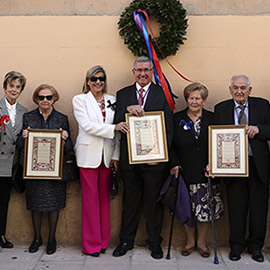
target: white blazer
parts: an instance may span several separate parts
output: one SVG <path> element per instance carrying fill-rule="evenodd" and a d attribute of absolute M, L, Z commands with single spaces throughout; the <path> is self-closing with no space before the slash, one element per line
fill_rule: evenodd
<path fill-rule="evenodd" d="M 120 141 L 115 139 L 115 125 L 113 124 L 114 116 L 114 111 L 112 107 L 108 108 L 109 102 L 114 103 L 115 101 L 115 96 L 104 94 L 106 115 L 104 123 L 103 120 L 103 116 L 100 108 L 96 100 L 90 91 L 86 94 L 75 95 L 72 100 L 74 115 L 78 123 L 79 129 L 74 149 L 76 154 L 77 164 L 79 167 L 86 168 L 95 168 L 99 167 L 103 159 L 105 166 L 109 168 L 111 159 L 119 160 L 120 150 Z"/>

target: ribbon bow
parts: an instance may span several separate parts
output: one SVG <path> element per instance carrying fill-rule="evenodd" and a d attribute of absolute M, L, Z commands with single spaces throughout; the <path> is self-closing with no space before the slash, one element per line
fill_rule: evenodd
<path fill-rule="evenodd" d="M 111 108 L 111 110 L 115 111 L 116 109 L 116 102 L 112 103 L 111 102 L 110 100 L 106 101 L 110 104 L 107 105 L 107 108 Z"/>
<path fill-rule="evenodd" d="M 186 121 L 182 119 L 179 124 L 179 125 L 184 127 L 182 128 L 185 130 L 191 130 L 192 121 L 186 122 Z"/>
<path fill-rule="evenodd" d="M 6 130 L 6 123 L 7 125 L 10 119 L 11 118 L 7 115 L 2 115 L 0 119 L 0 126 L 3 126 L 4 130 L 5 132 Z"/>

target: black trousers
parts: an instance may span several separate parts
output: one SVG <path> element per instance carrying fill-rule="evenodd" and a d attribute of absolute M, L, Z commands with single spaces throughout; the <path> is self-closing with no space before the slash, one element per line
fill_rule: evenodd
<path fill-rule="evenodd" d="M 249 177 L 245 178 L 235 178 L 229 179 L 227 186 L 227 191 L 229 211 L 230 231 L 230 247 L 235 250 L 242 251 L 247 247 L 251 251 L 263 248 L 266 231 L 268 206 L 269 188 L 269 182 L 263 183 L 259 177 L 254 163 L 253 158 L 249 158 Z M 247 230 L 247 221 L 248 223 L 248 233 Z"/>
<path fill-rule="evenodd" d="M 160 202 L 156 203 L 164 178 L 164 166 L 157 166 L 159 168 L 150 168 L 156 166 L 141 165 L 135 165 L 133 170 L 122 170 L 122 175 L 124 186 L 122 221 L 120 236 L 120 240 L 123 242 L 127 242 L 133 246 L 142 211 L 146 220 L 146 229 L 148 238 L 147 243 L 151 245 L 159 245 L 162 241 L 161 235 L 163 216 L 163 207 Z"/>
<path fill-rule="evenodd" d="M 11 190 L 12 189 L 12 185 L 9 178 L 0 177 L 0 235 L 5 235 L 6 231 L 7 216 Z"/>

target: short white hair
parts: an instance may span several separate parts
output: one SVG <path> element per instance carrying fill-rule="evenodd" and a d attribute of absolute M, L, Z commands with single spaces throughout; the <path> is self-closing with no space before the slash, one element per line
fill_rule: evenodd
<path fill-rule="evenodd" d="M 238 75 L 233 75 L 231 79 L 231 83 L 230 86 L 232 87 L 234 80 L 239 77 L 242 77 L 246 79 L 248 83 L 248 88 L 251 84 L 251 81 L 249 77 L 247 75 L 241 74 L 236 74 Z"/>

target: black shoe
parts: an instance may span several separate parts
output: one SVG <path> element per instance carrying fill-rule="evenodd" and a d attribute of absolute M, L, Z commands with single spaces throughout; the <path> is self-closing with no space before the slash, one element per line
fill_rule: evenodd
<path fill-rule="evenodd" d="M 150 245 L 149 248 L 151 252 L 151 256 L 155 259 L 159 259 L 163 258 L 163 253 L 162 249 L 160 245 Z"/>
<path fill-rule="evenodd" d="M 248 252 L 252 255 L 252 259 L 256 261 L 257 262 L 264 262 L 264 257 L 261 251 L 259 250 L 253 250 L 255 251 L 250 251 Z"/>
<path fill-rule="evenodd" d="M 13 244 L 9 241 L 8 241 L 4 235 L 1 235 L 0 238 L 0 246 L 3 248 L 13 248 Z"/>
<path fill-rule="evenodd" d="M 56 241 L 55 239 L 51 241 L 49 240 L 46 247 L 46 253 L 49 255 L 54 254 L 56 250 Z"/>
<path fill-rule="evenodd" d="M 241 252 L 240 252 L 236 250 L 232 249 L 230 253 L 229 254 L 229 259 L 232 261 L 237 261 L 241 259 Z"/>
<path fill-rule="evenodd" d="M 41 246 L 43 242 L 41 238 L 39 239 L 34 239 L 30 246 L 29 246 L 28 250 L 30 253 L 34 253 L 38 251 L 39 247 Z"/>
<path fill-rule="evenodd" d="M 95 252 L 93 253 L 89 253 L 88 255 L 95 257 L 99 257 L 100 253 L 99 252 Z"/>
<path fill-rule="evenodd" d="M 106 251 L 106 249 L 101 249 L 100 253 L 104 254 Z"/>
<path fill-rule="evenodd" d="M 125 242 L 121 242 L 116 248 L 113 252 L 113 256 L 115 257 L 119 257 L 125 255 L 128 251 L 129 250 L 133 249 L 133 245 L 129 245 L 129 244 Z"/>

